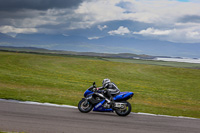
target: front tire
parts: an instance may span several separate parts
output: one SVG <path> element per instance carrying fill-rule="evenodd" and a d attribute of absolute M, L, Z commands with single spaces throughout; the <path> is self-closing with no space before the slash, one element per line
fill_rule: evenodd
<path fill-rule="evenodd" d="M 126 101 L 122 103 L 126 103 L 126 107 L 125 107 L 122 109 L 116 109 L 115 111 L 117 115 L 122 116 L 126 116 L 130 113 L 132 108 L 130 103 Z"/>
<path fill-rule="evenodd" d="M 79 111 L 83 113 L 87 113 L 91 111 L 93 107 L 91 103 L 87 102 L 88 103 L 84 103 L 86 102 L 86 99 L 83 99 L 79 102 L 78 107 Z"/>

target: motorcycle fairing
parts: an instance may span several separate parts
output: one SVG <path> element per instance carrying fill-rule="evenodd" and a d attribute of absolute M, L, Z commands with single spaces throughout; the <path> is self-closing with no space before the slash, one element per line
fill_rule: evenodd
<path fill-rule="evenodd" d="M 116 101 L 120 101 L 127 100 L 133 96 L 135 94 L 132 92 L 120 92 L 120 94 L 119 94 L 113 98 L 115 102 Z"/>
<path fill-rule="evenodd" d="M 93 93 L 95 92 L 93 92 L 88 89 L 87 89 L 84 94 L 84 97 L 88 97 L 86 96 Z"/>
<path fill-rule="evenodd" d="M 93 111 L 104 112 L 112 112 L 114 110 L 110 108 L 111 109 L 106 109 L 102 106 L 105 102 L 105 100 L 102 101 L 95 105 Z"/>
<path fill-rule="evenodd" d="M 100 99 L 100 101 L 96 100 L 93 98 L 87 100 L 91 101 L 89 102 L 92 103 L 94 105 L 95 105 L 93 109 L 93 111 L 104 112 L 113 112 L 113 109 L 111 108 L 107 109 L 102 106 L 106 101 L 104 100 L 101 101 Z M 118 101 L 122 101 L 127 100 L 133 96 L 133 92 L 120 92 L 120 94 L 119 94 L 113 98 L 115 102 L 116 100 L 116 102 Z M 94 93 L 95 92 L 93 92 L 88 89 L 87 89 L 84 94 L 84 97 L 88 97 Z"/>

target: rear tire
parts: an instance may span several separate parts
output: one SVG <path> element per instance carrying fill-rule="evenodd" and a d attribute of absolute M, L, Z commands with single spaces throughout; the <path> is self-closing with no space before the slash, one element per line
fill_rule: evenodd
<path fill-rule="evenodd" d="M 115 111 L 117 115 L 122 116 L 126 116 L 130 113 L 132 108 L 130 103 L 126 101 L 122 103 L 126 103 L 126 107 L 123 109 L 116 109 Z"/>
<path fill-rule="evenodd" d="M 91 111 L 93 107 L 91 103 L 87 102 L 85 105 L 84 101 L 85 103 L 85 99 L 83 99 L 79 102 L 78 107 L 79 111 L 83 113 L 87 113 Z"/>

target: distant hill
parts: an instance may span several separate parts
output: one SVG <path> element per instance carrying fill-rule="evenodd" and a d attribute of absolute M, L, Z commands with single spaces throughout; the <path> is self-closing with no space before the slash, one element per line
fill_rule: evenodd
<path fill-rule="evenodd" d="M 165 41 L 153 40 L 143 40 L 132 37 L 114 36 L 109 36 L 103 37 L 96 39 L 88 39 L 87 37 L 71 35 L 54 34 L 19 34 L 18 33 L 16 37 L 13 37 L 0 33 L 0 46 L 4 46 L 25 47 L 34 47 L 48 49 L 53 50 L 74 51 L 79 52 L 83 52 L 106 53 L 128 53 L 140 55 L 144 54 L 144 55 L 162 56 L 181 57 L 200 58 L 200 46 L 199 44 L 191 43 L 193 44 L 185 43 L 174 43 Z M 122 56 L 126 56 L 129 58 L 133 56 L 133 55 L 132 55 L 127 54 Z M 120 56 L 123 54 L 119 55 Z"/>
<path fill-rule="evenodd" d="M 142 54 L 142 55 L 127 53 L 120 53 L 116 54 L 106 53 L 85 52 L 66 51 L 58 50 L 50 50 L 41 48 L 29 47 L 22 47 L 4 46 L 0 46 L 0 51 L 13 52 L 27 53 L 42 54 L 54 55 L 65 56 L 81 56 L 92 57 L 96 57 L 101 59 L 112 60 L 118 60 L 125 59 L 122 61 L 128 60 L 128 62 L 137 61 L 134 59 L 137 59 L 141 61 L 144 60 L 142 61 L 149 60 L 147 61 L 154 60 L 165 61 L 169 62 L 170 61 L 175 62 L 179 62 L 196 63 L 200 64 L 200 59 L 198 58 L 186 58 L 178 57 L 160 56 L 154 56 L 146 55 Z M 135 60 L 132 60 L 133 59 Z M 199 67 L 198 68 L 199 70 Z"/>
<path fill-rule="evenodd" d="M 103 53 L 87 52 L 80 52 L 68 51 L 54 50 L 50 50 L 41 48 L 29 47 L 21 47 L 5 46 L 0 46 L 0 51 L 8 51 L 15 52 L 32 53 L 37 53 L 50 54 L 67 55 L 74 55 L 85 56 L 102 57 L 119 58 L 136 59 L 152 59 L 156 58 L 156 56 L 144 55 L 140 55 L 128 53 L 121 53 L 117 54 Z M 162 57 L 164 57 L 163 55 Z"/>

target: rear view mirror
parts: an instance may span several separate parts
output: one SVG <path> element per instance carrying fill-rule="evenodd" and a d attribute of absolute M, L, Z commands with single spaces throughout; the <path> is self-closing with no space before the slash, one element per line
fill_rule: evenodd
<path fill-rule="evenodd" d="M 97 85 L 95 84 L 97 83 L 93 82 L 93 86 Z"/>

